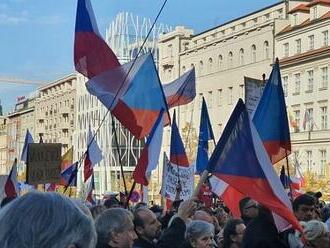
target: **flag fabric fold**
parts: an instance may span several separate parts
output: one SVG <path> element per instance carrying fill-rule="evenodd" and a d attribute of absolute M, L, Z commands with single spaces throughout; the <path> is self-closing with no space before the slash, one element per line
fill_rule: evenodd
<path fill-rule="evenodd" d="M 91 4 L 90 0 L 78 0 L 77 6 L 76 19 L 75 29 L 74 50 L 74 62 L 76 70 L 85 76 L 89 79 L 106 71 L 120 65 L 119 61 L 114 53 L 106 43 L 103 39 L 99 32 L 96 21 L 95 16 Z"/>
<path fill-rule="evenodd" d="M 194 68 L 193 68 L 175 80 L 170 83 L 163 85 L 165 95 L 168 106 L 170 108 L 177 106 L 184 105 L 190 103 L 195 98 L 196 94 L 195 70 Z"/>
<path fill-rule="evenodd" d="M 72 164 L 65 169 L 61 171 L 61 180 L 63 180 L 64 184 L 62 185 L 69 186 L 77 186 L 77 178 L 78 166 L 78 162 L 76 162 Z"/>
<path fill-rule="evenodd" d="M 282 85 L 278 59 L 275 63 L 260 100 L 253 117 L 253 122 L 257 130 L 269 156 L 273 164 L 279 161 L 291 153 L 291 145 L 287 113 L 284 95 Z"/>
<path fill-rule="evenodd" d="M 252 198 L 272 211 L 278 218 L 274 220 L 279 231 L 283 231 L 291 225 L 296 229 L 301 230 L 299 223 L 293 213 L 291 207 L 290 201 L 283 187 L 279 178 L 276 174 L 256 129 L 250 120 L 245 106 L 241 98 L 237 104 L 212 155 L 208 164 L 208 170 L 228 184 L 243 194 Z"/>
<path fill-rule="evenodd" d="M 69 148 L 66 153 L 62 156 L 61 167 L 61 174 L 64 171 L 73 164 L 73 147 Z M 61 176 L 60 185 L 64 186 L 68 184 L 67 183 Z"/>
<path fill-rule="evenodd" d="M 87 149 L 84 162 L 84 182 L 86 182 L 93 173 L 93 169 L 94 165 L 98 163 L 103 159 L 102 152 L 97 143 L 96 142 L 95 137 L 93 140 L 93 136 L 90 125 L 89 124 L 89 128 L 88 132 L 86 145 L 88 146 Z"/>
<path fill-rule="evenodd" d="M 86 201 L 93 205 L 97 204 L 96 203 L 93 193 L 93 192 L 95 188 L 94 173 L 88 180 L 86 183 L 87 187 L 86 188 Z"/>
<path fill-rule="evenodd" d="M 214 136 L 213 132 L 212 127 L 208 113 L 207 106 L 204 98 L 203 96 L 202 102 L 202 106 L 200 123 L 199 138 L 198 148 L 196 162 L 196 172 L 199 174 L 203 172 L 206 169 L 208 161 L 208 144 L 209 140 L 214 140 Z"/>
<path fill-rule="evenodd" d="M 143 184 L 141 185 L 147 186 L 149 183 L 149 176 L 154 169 L 156 169 L 158 162 L 162 144 L 163 131 L 164 115 L 164 109 L 162 109 L 159 114 L 159 115 L 151 132 L 148 137 L 145 145 L 142 151 L 136 167 L 133 173 L 133 177 L 136 183 Z"/>
<path fill-rule="evenodd" d="M 17 178 L 17 159 L 15 159 L 13 165 L 9 174 L 6 181 L 4 189 L 4 193 L 5 193 L 4 197 L 8 197 L 13 198 L 17 197 L 18 187 L 17 188 L 18 183 Z"/>
<path fill-rule="evenodd" d="M 164 95 L 163 89 L 159 80 L 158 74 L 151 54 L 149 53 L 138 57 L 133 66 L 130 62 L 93 78 L 87 82 L 86 86 L 89 92 L 97 97 L 128 130 L 136 137 L 140 139 L 146 136 L 150 133 L 153 126 L 158 116 L 161 109 L 167 110 L 167 106 Z"/>
<path fill-rule="evenodd" d="M 34 143 L 34 141 L 31 134 L 28 129 L 27 129 L 26 133 L 23 147 L 20 160 L 25 162 L 26 164 L 27 162 L 27 156 L 28 150 L 28 146 L 30 143 Z"/>

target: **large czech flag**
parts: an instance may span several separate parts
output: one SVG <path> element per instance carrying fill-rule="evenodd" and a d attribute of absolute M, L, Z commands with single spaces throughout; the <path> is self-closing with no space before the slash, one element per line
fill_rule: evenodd
<path fill-rule="evenodd" d="M 249 120 L 249 115 L 243 102 L 240 98 L 237 104 L 216 147 L 216 148 L 209 161 L 208 170 L 225 182 L 243 194 L 250 197 L 266 207 L 276 214 L 275 223 L 279 231 L 285 230 L 291 225 L 296 229 L 301 230 L 299 223 L 293 213 L 291 207 L 290 201 L 283 187 L 279 178 L 275 172 L 257 131 L 256 130 L 253 123 Z"/>
<path fill-rule="evenodd" d="M 278 60 L 276 60 L 271 73 L 269 80 L 268 80 L 262 95 L 253 117 L 253 122 L 257 130 L 269 156 L 273 164 L 281 160 L 291 153 L 291 145 L 287 112 L 281 79 L 280 69 Z"/>

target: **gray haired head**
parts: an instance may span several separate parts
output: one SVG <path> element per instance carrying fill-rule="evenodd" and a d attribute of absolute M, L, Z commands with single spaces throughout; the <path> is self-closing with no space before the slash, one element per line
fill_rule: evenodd
<path fill-rule="evenodd" d="M 29 248 L 45 247 L 54 248 L 67 248 L 71 247 L 88 248 L 95 247 L 96 241 L 96 233 L 92 218 L 86 215 L 68 198 L 56 193 L 50 193 L 32 192 L 18 198 L 3 208 L 0 212 L 0 247 L 5 248 L 14 248 L 12 247 Z"/>
<path fill-rule="evenodd" d="M 194 241 L 201 237 L 205 235 L 212 234 L 214 234 L 214 226 L 206 221 L 194 220 L 195 221 L 191 221 L 187 226 L 186 232 L 185 234 L 186 240 L 191 241 L 189 242 Z"/>
<path fill-rule="evenodd" d="M 104 211 L 96 218 L 95 223 L 97 235 L 97 242 L 98 246 L 103 245 L 109 244 L 110 241 L 112 241 L 113 235 L 114 233 L 118 233 L 123 232 L 127 229 L 130 224 L 133 225 L 133 217 L 132 213 L 125 209 L 121 208 L 111 208 Z"/>

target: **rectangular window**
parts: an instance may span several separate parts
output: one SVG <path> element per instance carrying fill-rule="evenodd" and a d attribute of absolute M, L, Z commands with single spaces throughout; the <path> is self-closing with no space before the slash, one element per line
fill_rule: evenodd
<path fill-rule="evenodd" d="M 231 105 L 233 104 L 233 87 L 228 87 L 228 104 Z"/>
<path fill-rule="evenodd" d="M 300 54 L 301 52 L 301 39 L 297 39 L 296 42 L 296 54 Z"/>
<path fill-rule="evenodd" d="M 309 50 L 313 50 L 314 48 L 314 35 L 310 35 L 309 37 L 308 35 L 309 45 Z"/>
<path fill-rule="evenodd" d="M 311 171 L 313 165 L 312 164 L 312 152 L 311 150 L 307 150 L 306 152 L 307 158 L 306 163 L 307 161 L 307 170 L 310 171 Z"/>
<path fill-rule="evenodd" d="M 322 80 L 321 83 L 321 89 L 327 89 L 328 85 L 328 67 L 323 67 L 325 68 L 321 68 L 322 79 L 320 80 Z"/>
<path fill-rule="evenodd" d="M 320 171 L 321 175 L 325 175 L 326 158 L 326 151 L 327 150 L 324 149 L 320 150 L 320 167 L 321 165 Z"/>
<path fill-rule="evenodd" d="M 295 110 L 294 112 L 295 124 L 296 122 L 295 132 L 299 132 L 300 122 L 300 110 Z"/>
<path fill-rule="evenodd" d="M 327 128 L 327 107 L 325 106 L 320 108 L 321 112 L 321 128 L 322 130 L 326 130 Z"/>
<path fill-rule="evenodd" d="M 212 91 L 209 91 L 208 94 L 208 108 L 212 108 L 213 102 L 213 98 Z"/>
<path fill-rule="evenodd" d="M 283 51 L 284 57 L 288 57 L 289 55 L 289 43 L 285 43 L 283 46 Z"/>
<path fill-rule="evenodd" d="M 300 94 L 300 73 L 298 73 L 294 75 L 295 79 L 295 89 L 294 94 L 296 95 Z"/>
<path fill-rule="evenodd" d="M 287 97 L 288 93 L 288 76 L 284 76 L 282 80 L 283 84 L 283 88 L 284 96 Z"/>
<path fill-rule="evenodd" d="M 323 37 L 323 46 L 328 46 L 328 31 L 324 31 L 323 33 L 322 31 Z"/>
<path fill-rule="evenodd" d="M 313 70 L 309 70 L 311 71 L 307 71 L 308 79 L 307 88 L 307 92 L 313 92 L 314 78 L 314 74 Z"/>
<path fill-rule="evenodd" d="M 307 131 L 313 131 L 314 124 L 313 113 L 313 108 L 308 108 L 307 110 L 306 108 L 304 119 L 303 125 L 305 130 L 307 129 Z"/>
<path fill-rule="evenodd" d="M 218 97 L 217 98 L 218 102 L 218 106 L 221 106 L 223 101 L 223 98 L 222 89 L 218 89 Z"/>

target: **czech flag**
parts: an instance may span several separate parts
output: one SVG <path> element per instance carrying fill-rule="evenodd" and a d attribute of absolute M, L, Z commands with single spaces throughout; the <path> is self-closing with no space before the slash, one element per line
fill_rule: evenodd
<path fill-rule="evenodd" d="M 189 71 L 185 73 L 177 79 L 170 83 L 163 85 L 165 95 L 168 106 L 170 108 L 177 106 L 184 105 L 189 103 L 195 99 L 196 93 L 195 70 L 194 68 Z"/>
<path fill-rule="evenodd" d="M 27 162 L 28 146 L 30 143 L 34 143 L 34 141 L 31 134 L 28 129 L 27 129 L 25 137 L 25 139 L 23 147 L 21 156 L 20 160 L 25 162 L 26 164 Z"/>
<path fill-rule="evenodd" d="M 210 120 L 208 113 L 207 106 L 204 98 L 203 96 L 202 102 L 202 106 L 200 123 L 199 138 L 198 148 L 196 162 L 196 171 L 199 175 L 200 174 L 206 169 L 208 161 L 208 144 L 209 140 L 214 140 L 214 136 Z"/>
<path fill-rule="evenodd" d="M 253 117 L 253 122 L 257 130 L 269 156 L 273 165 L 291 153 L 291 145 L 287 112 L 281 79 L 280 69 L 278 60 L 276 60 L 269 79 L 266 85 Z"/>
<path fill-rule="evenodd" d="M 252 198 L 272 211 L 279 218 L 275 218 L 275 224 L 280 232 L 288 228 L 290 224 L 296 229 L 301 230 L 299 223 L 293 213 L 291 207 L 290 201 L 283 187 L 279 178 L 276 174 L 260 138 L 259 135 L 250 119 L 243 101 L 240 98 L 213 153 L 208 164 L 208 170 L 228 184 L 243 194 Z"/>
<path fill-rule="evenodd" d="M 76 19 L 75 29 L 74 50 L 74 61 L 76 70 L 85 76 L 89 79 L 106 71 L 120 65 L 116 56 L 110 48 L 103 39 L 99 32 L 90 0 L 78 0 L 77 6 Z"/>
<path fill-rule="evenodd" d="M 133 177 L 136 183 L 142 184 L 142 185 L 146 186 L 149 184 L 149 180 L 148 176 L 157 166 L 161 149 L 162 144 L 163 130 L 163 124 L 164 120 L 163 115 L 164 110 L 162 110 L 159 115 L 152 130 L 147 139 L 147 141 L 142 151 L 141 155 L 139 159 L 136 167 L 133 173 Z"/>
<path fill-rule="evenodd" d="M 97 204 L 96 203 L 95 199 L 93 195 L 93 190 L 94 192 L 95 186 L 94 175 L 93 175 L 88 179 L 87 183 L 86 192 L 86 201 L 87 201 L 93 205 Z"/>
<path fill-rule="evenodd" d="M 84 162 L 84 182 L 85 182 L 91 177 L 93 173 L 93 169 L 94 165 L 100 162 L 103 158 L 101 150 L 96 142 L 95 137 L 93 139 L 93 136 L 90 125 L 89 126 L 89 127 L 87 139 L 86 145 L 87 143 L 87 149 Z"/>
<path fill-rule="evenodd" d="M 17 187 L 18 183 L 17 182 L 17 159 L 15 159 L 13 165 L 9 174 L 6 181 L 5 186 L 5 191 L 4 189 L 5 196 L 3 197 L 8 197 L 12 198 L 17 197 L 17 191 L 18 193 Z"/>
<path fill-rule="evenodd" d="M 65 184 L 62 184 L 68 187 L 69 186 L 77 186 L 77 178 L 78 166 L 78 162 L 75 162 L 65 169 L 61 171 L 61 181 L 62 179 Z"/>

